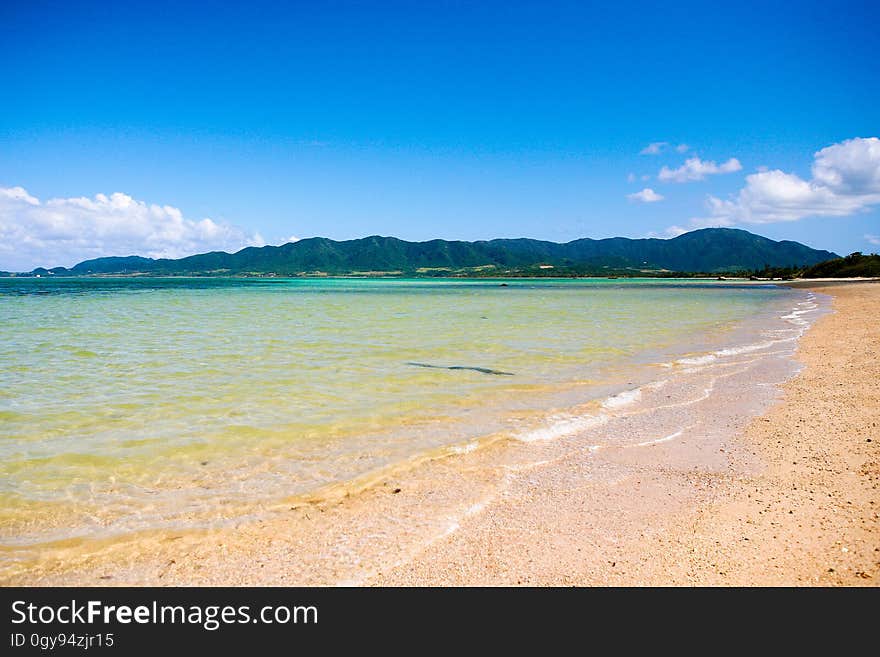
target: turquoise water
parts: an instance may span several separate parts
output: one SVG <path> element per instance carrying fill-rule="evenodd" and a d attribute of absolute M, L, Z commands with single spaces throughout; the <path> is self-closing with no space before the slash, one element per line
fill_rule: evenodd
<path fill-rule="evenodd" d="M 464 445 L 487 436 L 519 438 L 540 432 L 558 409 L 600 400 L 635 383 L 656 377 L 663 364 L 752 340 L 800 294 L 783 288 L 649 280 L 467 280 L 312 279 L 137 279 L 0 279 L 0 543 L 8 547 L 149 528 L 206 524 L 246 514 L 252 505 L 312 492 L 432 450 Z"/>

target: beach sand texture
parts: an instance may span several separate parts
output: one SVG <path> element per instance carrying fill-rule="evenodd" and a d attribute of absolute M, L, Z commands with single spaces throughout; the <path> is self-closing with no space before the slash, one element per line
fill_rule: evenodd
<path fill-rule="evenodd" d="M 783 397 L 771 406 L 740 408 L 737 393 L 757 375 L 745 357 L 727 373 L 713 378 L 712 402 L 706 406 L 684 404 L 668 420 L 674 428 L 685 418 L 690 431 L 664 431 L 662 413 L 621 418 L 635 435 L 652 435 L 653 440 L 591 450 L 589 427 L 580 435 L 527 444 L 496 443 L 448 458 L 427 458 L 416 466 L 389 473 L 356 491 L 349 486 L 318 501 L 297 501 L 231 527 L 183 534 L 152 532 L 80 551 L 76 544 L 53 552 L 52 560 L 5 580 L 4 584 L 117 585 L 877 585 L 880 580 L 880 456 L 880 393 L 876 382 L 880 379 L 880 284 L 863 283 L 817 289 L 833 296 L 834 313 L 821 317 L 800 342 L 796 358 L 806 367 L 783 386 Z"/>

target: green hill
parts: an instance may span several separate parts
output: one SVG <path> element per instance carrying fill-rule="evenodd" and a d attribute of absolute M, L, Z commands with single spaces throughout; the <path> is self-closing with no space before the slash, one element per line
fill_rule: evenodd
<path fill-rule="evenodd" d="M 837 258 L 819 263 L 809 268 L 801 275 L 805 278 L 838 278 L 861 277 L 880 277 L 880 254 L 865 255 L 856 252 L 842 258 Z"/>
<path fill-rule="evenodd" d="M 336 241 L 325 238 L 310 238 L 279 246 L 249 247 L 235 253 L 213 252 L 176 259 L 153 259 L 136 256 L 99 258 L 82 262 L 70 269 L 58 268 L 47 270 L 57 275 L 133 274 L 172 275 L 267 275 L 290 276 L 321 273 L 331 275 L 378 273 L 405 275 L 494 275 L 639 273 L 643 271 L 712 272 L 749 271 L 769 267 L 809 266 L 837 256 L 832 252 L 816 250 L 795 242 L 775 241 L 738 229 L 710 228 L 690 232 L 671 239 L 581 239 L 562 244 L 532 239 L 500 239 L 473 242 L 437 240 L 410 242 L 391 237 L 374 236 L 348 241 Z"/>

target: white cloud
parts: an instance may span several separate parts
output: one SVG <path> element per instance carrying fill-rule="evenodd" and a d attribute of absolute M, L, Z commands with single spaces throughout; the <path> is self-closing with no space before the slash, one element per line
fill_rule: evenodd
<path fill-rule="evenodd" d="M 299 241 L 301 238 L 295 235 L 290 235 L 285 241 L 285 243 L 293 243 Z"/>
<path fill-rule="evenodd" d="M 869 243 L 873 245 L 880 245 L 880 235 L 864 234 L 864 239 Z"/>
<path fill-rule="evenodd" d="M 4 188 L 0 187 L 0 202 L 9 201 L 14 202 L 18 201 L 30 205 L 39 205 L 39 200 L 32 196 L 23 188 L 19 186 L 9 188 Z"/>
<path fill-rule="evenodd" d="M 631 183 L 635 182 L 637 178 L 635 174 L 633 173 L 629 173 L 627 177 L 627 182 Z"/>
<path fill-rule="evenodd" d="M 640 151 L 640 154 L 645 155 L 657 155 L 661 153 L 667 146 L 669 146 L 668 142 L 654 142 L 651 143 Z"/>
<path fill-rule="evenodd" d="M 693 218 L 688 223 L 688 228 L 677 225 L 668 226 L 662 234 L 653 232 L 648 235 L 650 237 L 676 237 L 687 232 L 704 228 L 710 228 L 729 227 L 735 224 L 734 222 L 721 218 Z"/>
<path fill-rule="evenodd" d="M 658 175 L 658 179 L 665 182 L 671 182 L 682 183 L 703 180 L 706 176 L 736 172 L 742 169 L 741 163 L 735 158 L 731 158 L 727 161 L 719 165 L 712 161 L 704 161 L 695 156 L 687 159 L 683 165 L 676 169 L 671 169 L 666 166 L 662 167 Z"/>
<path fill-rule="evenodd" d="M 824 148 L 815 154 L 812 170 L 814 183 L 831 189 L 835 194 L 852 196 L 880 194 L 880 139 L 873 137 L 871 138 L 855 138 Z"/>
<path fill-rule="evenodd" d="M 707 203 L 711 216 L 709 220 L 737 223 L 767 223 L 798 220 L 807 216 L 846 216 L 864 210 L 880 202 L 880 139 L 873 137 L 851 139 L 825 148 L 815 153 L 811 180 L 805 180 L 794 174 L 776 170 L 764 171 L 746 176 L 746 186 L 727 201 L 709 195 Z"/>
<path fill-rule="evenodd" d="M 136 255 L 174 258 L 212 250 L 234 251 L 249 245 L 261 246 L 266 243 L 258 233 L 248 233 L 240 228 L 207 218 L 195 220 L 185 218 L 179 209 L 166 205 L 147 204 L 122 193 L 99 194 L 92 198 L 55 198 L 42 202 L 20 187 L 0 188 L 0 269 L 15 271 L 28 271 L 38 266 L 71 266 L 83 260 L 110 255 Z"/>
<path fill-rule="evenodd" d="M 690 145 L 682 143 L 674 146 L 668 142 L 662 141 L 660 142 L 652 142 L 640 151 L 640 155 L 658 155 L 673 148 L 677 153 L 684 153 L 690 150 Z"/>
<path fill-rule="evenodd" d="M 652 231 L 646 234 L 646 237 L 651 238 L 673 238 L 688 232 L 689 229 L 674 225 L 667 228 L 661 233 L 659 233 Z"/>
<path fill-rule="evenodd" d="M 645 203 L 651 203 L 660 201 L 664 199 L 664 196 L 660 195 L 650 188 L 646 188 L 638 192 L 627 195 L 627 198 L 633 201 L 637 201 Z"/>

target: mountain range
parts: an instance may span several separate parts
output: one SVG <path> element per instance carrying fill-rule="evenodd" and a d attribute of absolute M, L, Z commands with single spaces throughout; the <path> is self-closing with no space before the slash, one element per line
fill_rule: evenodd
<path fill-rule="evenodd" d="M 708 228 L 693 231 L 668 239 L 632 239 L 620 237 L 596 240 L 587 238 L 561 243 L 522 238 L 468 242 L 436 239 L 424 242 L 410 242 L 391 237 L 374 236 L 345 241 L 316 237 L 276 246 L 248 247 L 234 253 L 212 252 L 175 259 L 154 259 L 137 256 L 105 257 L 84 261 L 71 268 L 36 269 L 31 274 L 78 275 L 265 275 L 286 276 L 315 275 L 368 275 L 463 276 L 554 274 L 558 275 L 663 272 L 698 272 L 713 273 L 758 270 L 765 267 L 800 267 L 813 265 L 839 256 L 831 252 L 814 249 L 793 241 L 775 241 L 740 229 Z"/>

